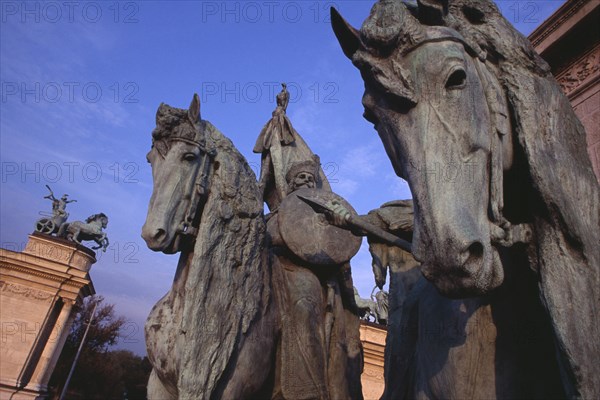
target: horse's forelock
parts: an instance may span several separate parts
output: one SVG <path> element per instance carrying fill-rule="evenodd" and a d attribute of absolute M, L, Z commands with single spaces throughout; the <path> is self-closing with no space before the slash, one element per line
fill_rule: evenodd
<path fill-rule="evenodd" d="M 153 142 L 161 140 L 167 142 L 172 139 L 177 138 L 181 138 L 203 143 L 203 135 L 204 125 L 201 120 L 199 124 L 192 124 L 189 119 L 187 110 L 177 108 L 161 103 L 157 111 L 156 118 L 156 127 L 152 133 Z"/>
<path fill-rule="evenodd" d="M 163 103 L 162 102 L 157 111 L 156 118 L 156 124 L 165 127 L 169 127 L 177 124 L 180 119 L 185 118 L 186 114 L 185 110 L 173 107 Z"/>
<path fill-rule="evenodd" d="M 388 0 L 376 3 L 373 7 L 370 14 L 361 27 L 361 40 L 366 47 L 377 53 L 385 53 L 397 48 L 403 48 L 412 46 L 423 38 L 423 29 L 418 21 L 411 13 L 405 4 L 399 1 Z"/>
<path fill-rule="evenodd" d="M 400 59 L 423 44 L 430 42 L 449 40 L 460 42 L 468 53 L 474 56 L 482 57 L 481 49 L 471 40 L 464 38 L 454 27 L 442 26 L 430 26 L 425 23 L 433 13 L 424 11 L 438 10 L 440 16 L 448 10 L 446 2 L 442 0 L 435 0 L 419 1 L 422 11 L 415 5 L 409 5 L 397 0 L 383 0 L 374 5 L 369 16 L 365 21 L 360 32 L 361 47 L 352 55 L 352 61 L 362 72 L 364 76 L 386 93 L 391 95 L 410 105 L 415 105 L 418 97 L 415 92 L 412 78 L 409 71 L 401 65 Z M 422 22 L 419 18 L 427 20 Z"/>
<path fill-rule="evenodd" d="M 152 135 L 153 140 L 162 140 L 167 139 L 173 135 L 176 127 L 180 124 L 182 119 L 186 116 L 184 110 L 172 107 L 161 102 L 156 114 L 156 128 L 153 130 Z"/>

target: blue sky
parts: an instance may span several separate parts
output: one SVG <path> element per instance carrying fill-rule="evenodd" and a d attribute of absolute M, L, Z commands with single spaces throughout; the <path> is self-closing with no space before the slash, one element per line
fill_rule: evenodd
<path fill-rule="evenodd" d="M 395 176 L 372 125 L 362 118 L 361 100 L 363 84 L 357 71 L 342 53 L 328 23 L 329 7 L 334 4 L 351 24 L 360 27 L 374 1 L 150 1 L 26 2 L 1 0 L 0 5 L 0 155 L 2 167 L 0 198 L 0 241 L 3 248 L 22 250 L 41 212 L 50 211 L 46 183 L 59 195 L 66 193 L 79 202 L 68 205 L 71 220 L 82 220 L 94 213 L 105 212 L 110 219 L 107 231 L 112 245 L 90 272 L 97 292 L 116 305 L 117 312 L 129 318 L 120 346 L 144 354 L 143 323 L 150 309 L 170 288 L 178 256 L 168 256 L 149 251 L 140 236 L 152 188 L 151 171 L 144 158 L 150 147 L 155 111 L 161 102 L 185 109 L 196 91 L 202 100 L 202 115 L 230 138 L 258 173 L 259 156 L 250 152 L 260 131 L 270 117 L 280 82 L 287 82 L 291 97 L 288 114 L 297 130 L 321 159 L 334 191 L 346 198 L 359 213 L 365 213 L 389 200 L 411 198 L 406 182 Z M 505 16 L 527 36 L 565 0 L 497 1 Z M 355 283 L 363 297 L 367 297 L 374 285 L 366 241 L 352 263 Z"/>

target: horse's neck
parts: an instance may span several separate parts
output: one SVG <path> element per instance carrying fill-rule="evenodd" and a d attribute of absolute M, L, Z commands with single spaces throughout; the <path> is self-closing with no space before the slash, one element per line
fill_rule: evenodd
<path fill-rule="evenodd" d="M 536 313 L 540 304 L 538 290 L 538 277 L 536 272 L 531 268 L 527 253 L 527 248 L 520 243 L 509 248 L 500 247 L 498 251 L 505 275 L 503 284 L 498 288 L 485 297 L 489 299 L 491 306 L 514 308 L 510 313 L 514 315 L 520 313 L 524 315 L 531 312 Z"/>
<path fill-rule="evenodd" d="M 184 288 L 187 279 L 189 268 L 188 268 L 193 258 L 194 250 L 183 250 L 180 255 L 176 271 L 174 278 L 172 290 L 178 292 Z"/>
<path fill-rule="evenodd" d="M 551 394 L 558 397 L 563 397 L 559 368 L 555 355 L 555 345 L 552 324 L 540 296 L 538 272 L 531 268 L 524 246 L 520 245 L 501 252 L 505 273 L 505 283 L 490 295 L 491 316 L 496 329 L 496 364 L 500 369 L 512 372 L 505 377 L 507 384 L 522 381 L 529 382 L 526 395 L 544 397 Z M 498 391 L 499 397 L 511 397 L 513 393 L 504 393 Z M 503 388 L 505 390 L 509 390 L 508 386 Z"/>
<path fill-rule="evenodd" d="M 520 249 L 513 248 L 500 252 L 506 273 L 505 283 L 493 292 L 483 297 L 452 300 L 441 296 L 431 283 L 424 286 L 419 296 L 418 320 L 417 379 L 417 384 L 435 397 L 464 398 L 483 398 L 544 396 L 561 392 L 551 327 L 540 301 L 534 272 L 529 270 L 526 256 Z M 492 385 L 478 385 L 482 381 L 489 381 Z M 528 387 L 522 386 L 522 382 L 528 382 Z"/>

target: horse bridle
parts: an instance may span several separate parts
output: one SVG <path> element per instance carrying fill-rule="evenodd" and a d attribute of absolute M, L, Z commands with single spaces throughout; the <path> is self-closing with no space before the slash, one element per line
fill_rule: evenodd
<path fill-rule="evenodd" d="M 510 124 L 510 112 L 507 99 L 503 88 L 498 80 L 486 64 L 475 57 L 475 65 L 482 83 L 491 118 L 490 147 L 489 180 L 490 194 L 489 205 L 492 217 L 491 232 L 492 243 L 496 243 L 504 247 L 510 247 L 516 243 L 528 243 L 532 241 L 533 234 L 532 225 L 526 223 L 513 225 L 503 216 L 504 196 L 503 183 L 504 171 L 512 167 L 514 146 L 512 140 L 512 130 Z M 509 154 L 509 159 L 505 160 L 506 154 Z"/>
<path fill-rule="evenodd" d="M 207 148 L 204 142 L 180 137 L 170 138 L 170 141 L 178 141 L 193 145 L 199 148 L 201 152 L 201 157 L 196 170 L 196 177 L 192 194 L 188 207 L 184 215 L 183 220 L 178 223 L 176 234 L 192 237 L 196 237 L 198 233 L 198 227 L 194 225 L 199 208 L 200 201 L 208 196 L 209 190 L 210 165 L 216 154 L 215 150 Z"/>

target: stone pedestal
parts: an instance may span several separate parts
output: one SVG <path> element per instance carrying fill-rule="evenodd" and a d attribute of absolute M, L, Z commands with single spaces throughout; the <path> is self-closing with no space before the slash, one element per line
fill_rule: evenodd
<path fill-rule="evenodd" d="M 367 322 L 361 322 L 360 331 L 360 339 L 363 345 L 364 357 L 364 368 L 361 378 L 364 400 L 372 400 L 379 399 L 383 393 L 384 389 L 384 353 L 386 340 L 387 330 L 385 326 L 380 325 Z"/>
<path fill-rule="evenodd" d="M 29 241 L 23 252 L 15 252 L 0 248 L 0 400 L 9 399 L 45 399 L 47 384 L 68 335 L 73 319 L 73 306 L 95 292 L 88 273 L 92 265 L 96 261 L 94 252 L 86 247 L 61 239 L 42 234 L 35 233 L 29 236 Z"/>

